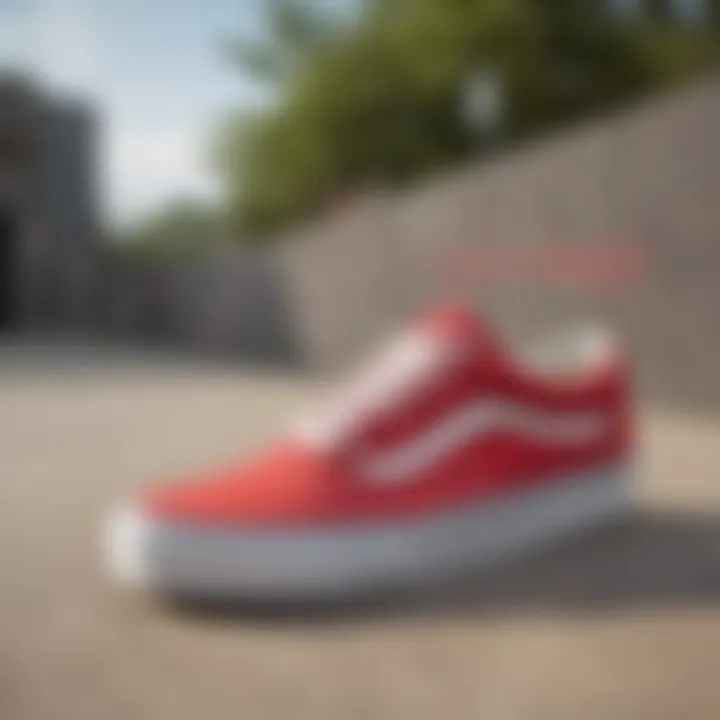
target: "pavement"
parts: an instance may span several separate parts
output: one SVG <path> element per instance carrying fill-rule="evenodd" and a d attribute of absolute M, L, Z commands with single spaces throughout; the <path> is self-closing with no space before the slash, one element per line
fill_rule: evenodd
<path fill-rule="evenodd" d="M 98 544 L 103 515 L 115 501 L 152 479 L 231 460 L 260 445 L 313 398 L 317 384 L 288 372 L 243 368 L 226 363 L 176 357 L 157 351 L 75 345 L 44 341 L 3 342 L 0 347 L 0 716 L 4 720 L 185 720 L 211 719 L 478 718 L 483 720 L 720 719 L 720 687 L 717 664 L 720 653 L 720 418 L 643 408 L 641 415 L 642 454 L 638 465 L 637 514 L 628 523 L 467 582 L 461 587 L 386 607 L 274 614 L 248 609 L 229 612 L 175 608 L 117 593 L 104 578 Z"/>

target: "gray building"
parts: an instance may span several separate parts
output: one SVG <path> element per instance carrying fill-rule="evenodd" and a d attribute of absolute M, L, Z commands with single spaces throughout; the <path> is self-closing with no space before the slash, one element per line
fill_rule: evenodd
<path fill-rule="evenodd" d="M 0 75 L 0 332 L 15 329 L 81 328 L 92 322 L 98 258 L 95 159 L 95 116 L 91 106 L 68 98 L 58 97 L 24 77 Z"/>

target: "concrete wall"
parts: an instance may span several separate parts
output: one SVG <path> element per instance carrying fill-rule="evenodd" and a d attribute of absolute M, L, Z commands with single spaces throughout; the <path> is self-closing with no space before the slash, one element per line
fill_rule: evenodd
<path fill-rule="evenodd" d="M 467 170 L 395 200 L 379 202 L 354 217 L 323 226 L 308 237 L 294 239 L 277 250 L 287 285 L 296 333 L 312 366 L 324 368 L 345 364 L 395 324 L 433 301 L 455 296 L 488 313 L 510 337 L 523 337 L 566 321 L 591 318 L 608 319 L 625 334 L 633 350 L 643 391 L 659 401 L 694 408 L 720 408 L 720 82 L 710 81 L 680 93 Z M 542 257 L 545 250 L 586 245 L 641 249 L 650 264 L 643 282 L 598 293 L 582 287 L 563 287 L 534 276 L 490 287 L 481 267 L 499 247 L 515 247 L 527 256 Z M 452 260 L 465 269 L 464 278 L 441 271 Z"/>

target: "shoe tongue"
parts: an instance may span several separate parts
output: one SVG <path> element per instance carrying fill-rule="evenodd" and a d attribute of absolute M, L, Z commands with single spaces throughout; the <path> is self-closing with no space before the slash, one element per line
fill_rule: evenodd
<path fill-rule="evenodd" d="M 307 442 L 327 448 L 335 446 L 351 433 L 355 427 L 379 408 L 396 401 L 399 397 L 427 384 L 433 376 L 447 368 L 452 361 L 473 360 L 493 354 L 495 346 L 484 324 L 470 312 L 460 307 L 443 306 L 431 310 L 414 323 L 407 332 L 369 363 L 341 393 L 337 401 L 303 425 L 299 433 Z"/>
<path fill-rule="evenodd" d="M 460 306 L 444 305 L 430 310 L 417 321 L 416 328 L 419 333 L 440 343 L 453 343 L 458 342 L 464 345 L 474 347 L 495 348 L 495 343 L 491 331 L 481 319 L 470 311 Z"/>

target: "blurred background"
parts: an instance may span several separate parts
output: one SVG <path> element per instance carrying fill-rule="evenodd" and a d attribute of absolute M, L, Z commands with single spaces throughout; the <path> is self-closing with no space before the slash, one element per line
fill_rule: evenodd
<path fill-rule="evenodd" d="M 195 717 L 245 712 L 251 717 L 437 717 L 440 713 L 493 718 L 719 718 L 720 698 L 711 670 L 720 649 L 720 419 L 720 332 L 720 2 L 716 0 L 316 0 L 0 0 L 0 469 L 0 576 L 0 717 L 9 718 Z M 634 359 L 642 441 L 638 487 L 641 518 L 621 533 L 524 566 L 441 610 L 380 620 L 276 623 L 192 620 L 118 607 L 104 592 L 95 551 L 98 519 L 112 499 L 158 475 L 177 473 L 255 448 L 315 392 L 317 379 L 354 361 L 389 330 L 433 302 L 451 298 L 487 313 L 509 340 L 525 340 L 561 323 L 601 319 L 622 333 Z"/>
<path fill-rule="evenodd" d="M 4 325 L 27 330 L 84 332 L 321 369 L 344 365 L 383 330 L 440 297 L 452 296 L 495 313 L 511 334 L 520 335 L 574 315 L 611 317 L 637 349 L 642 379 L 655 396 L 682 404 L 720 404 L 720 386 L 710 381 L 720 355 L 708 309 L 716 300 L 718 165 L 718 5 L 713 0 L 528 2 L 438 0 L 375 2 L 361 0 L 179 3 L 95 3 L 91 0 L 17 0 L 1 9 L 0 316 Z M 679 371 L 687 361 L 696 366 L 691 374 Z"/>

